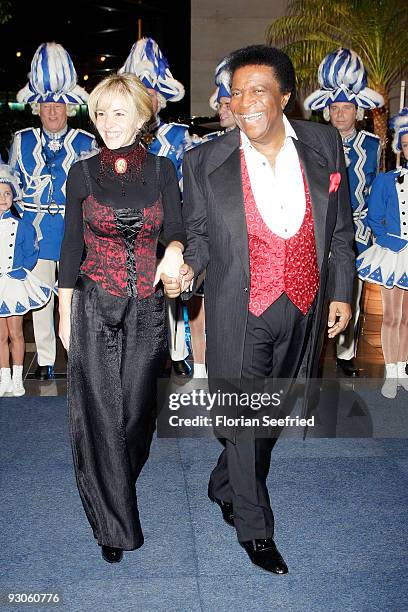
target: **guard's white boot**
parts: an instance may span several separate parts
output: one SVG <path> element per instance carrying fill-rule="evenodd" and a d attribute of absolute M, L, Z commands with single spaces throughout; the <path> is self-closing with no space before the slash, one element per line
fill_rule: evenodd
<path fill-rule="evenodd" d="M 10 368 L 1 368 L 1 372 L 0 393 L 0 397 L 4 397 L 5 393 L 12 392 L 13 390 L 12 382 L 11 377 L 11 372 Z"/>
<path fill-rule="evenodd" d="M 399 362 L 397 363 L 398 385 L 402 386 L 407 392 L 408 390 L 408 376 L 406 373 L 406 363 L 405 361 L 403 362 Z"/>
<path fill-rule="evenodd" d="M 389 364 L 385 364 L 385 380 L 383 385 L 381 389 L 381 394 L 385 397 L 390 399 L 394 399 L 397 394 L 398 380 L 398 371 L 396 363 L 391 363 Z"/>
<path fill-rule="evenodd" d="M 15 397 L 19 397 L 25 394 L 25 390 L 22 377 L 23 371 L 23 365 L 13 365 L 13 375 L 12 380 L 13 390 L 13 394 Z"/>

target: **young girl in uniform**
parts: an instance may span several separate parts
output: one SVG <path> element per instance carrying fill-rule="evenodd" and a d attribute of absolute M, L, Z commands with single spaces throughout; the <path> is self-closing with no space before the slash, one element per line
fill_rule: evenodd
<path fill-rule="evenodd" d="M 383 319 L 381 331 L 381 339 L 385 365 L 385 380 L 381 390 L 382 395 L 391 399 L 396 397 L 398 385 L 408 391 L 408 376 L 406 372 L 406 363 L 408 356 L 408 169 L 406 163 L 403 167 L 378 175 L 373 184 L 368 204 L 368 221 L 376 242 L 357 259 L 357 268 L 359 277 L 369 282 L 380 284 L 383 309 Z M 395 153 L 401 152 L 408 161 L 408 108 L 405 108 L 389 123 L 394 131 L 393 148 Z"/>
<path fill-rule="evenodd" d="M 38 247 L 35 229 L 31 224 L 21 219 L 15 204 L 20 198 L 20 190 L 17 178 L 13 175 L 9 166 L 1 163 L 0 168 L 0 367 L 1 371 L 0 390 L 0 398 L 7 393 L 11 393 L 15 396 L 22 396 L 25 392 L 22 379 L 25 344 L 23 332 L 23 315 L 30 310 L 42 307 L 50 298 L 51 290 L 33 275 L 30 271 L 36 264 L 38 257 Z M 10 352 L 12 360 L 12 374 L 10 367 Z"/>

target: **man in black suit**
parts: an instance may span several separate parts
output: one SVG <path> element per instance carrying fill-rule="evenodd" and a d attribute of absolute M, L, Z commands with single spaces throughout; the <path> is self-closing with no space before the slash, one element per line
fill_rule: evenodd
<path fill-rule="evenodd" d="M 331 339 L 346 328 L 351 316 L 350 304 L 354 274 L 353 231 L 342 142 L 336 130 L 329 126 L 301 121 L 288 121 L 284 113 L 290 109 L 295 97 L 295 73 L 289 57 L 278 49 L 257 44 L 231 53 L 228 66 L 231 77 L 231 106 L 238 128 L 187 153 L 184 159 L 184 214 L 188 243 L 179 279 L 162 278 L 169 296 L 177 295 L 206 268 L 206 312 L 207 356 L 209 383 L 213 379 L 295 379 L 303 362 L 307 376 L 316 376 L 318 358 L 326 328 Z M 255 564 L 276 574 L 286 574 L 288 569 L 273 540 L 274 520 L 266 484 L 272 448 L 277 439 L 240 436 L 226 429 L 223 450 L 210 479 L 208 496 L 220 506 L 224 519 L 236 528 L 239 541 Z"/>

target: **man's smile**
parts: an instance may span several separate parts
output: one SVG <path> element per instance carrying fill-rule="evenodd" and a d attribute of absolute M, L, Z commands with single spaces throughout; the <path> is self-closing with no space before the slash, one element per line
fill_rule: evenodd
<path fill-rule="evenodd" d="M 250 122 L 255 121 L 261 117 L 264 113 L 262 112 L 257 112 L 259 113 L 246 114 L 242 114 L 241 112 L 240 117 L 241 117 L 246 121 Z"/>

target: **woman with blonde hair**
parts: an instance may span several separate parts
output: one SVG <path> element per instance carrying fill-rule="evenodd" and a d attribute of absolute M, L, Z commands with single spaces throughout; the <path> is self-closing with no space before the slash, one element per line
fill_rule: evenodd
<path fill-rule="evenodd" d="M 166 357 L 167 337 L 163 290 L 157 286 L 162 275 L 177 277 L 183 258 L 185 239 L 176 171 L 170 160 L 152 155 L 142 145 L 140 140 L 152 115 L 152 105 L 149 93 L 136 76 L 128 74 L 115 75 L 106 78 L 91 92 L 88 103 L 90 116 L 104 144 L 98 154 L 74 164 L 68 175 L 66 224 L 60 264 L 59 287 L 60 309 L 60 336 L 68 354 L 68 398 L 73 454 L 78 487 L 85 511 L 105 560 L 111 563 L 120 561 L 124 550 L 133 550 L 143 545 L 143 535 L 139 518 L 135 484 L 148 455 L 155 424 L 156 382 Z M 159 235 L 167 246 L 164 257 L 156 269 L 156 251 Z M 84 247 L 85 257 L 81 264 Z"/>

